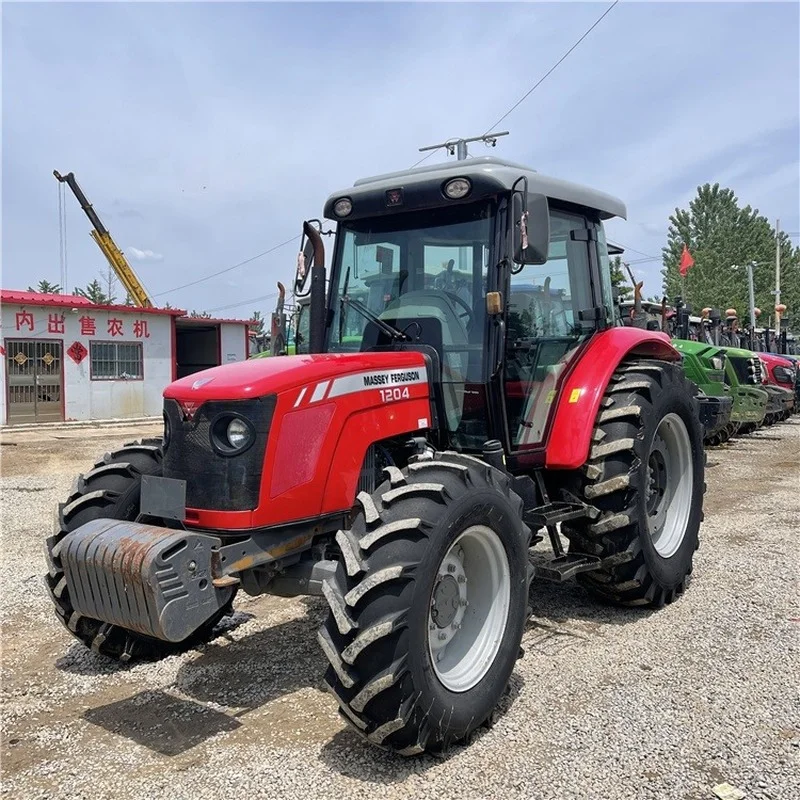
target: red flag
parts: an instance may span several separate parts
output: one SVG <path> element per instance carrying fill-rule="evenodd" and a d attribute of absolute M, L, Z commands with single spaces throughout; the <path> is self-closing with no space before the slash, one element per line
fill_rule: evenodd
<path fill-rule="evenodd" d="M 686 245 L 684 243 L 679 266 L 680 276 L 685 277 L 690 267 L 694 265 L 694 260 L 690 254 Z"/>

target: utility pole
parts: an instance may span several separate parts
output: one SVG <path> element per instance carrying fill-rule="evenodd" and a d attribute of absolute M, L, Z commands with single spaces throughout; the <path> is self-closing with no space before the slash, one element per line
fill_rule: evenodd
<path fill-rule="evenodd" d="M 445 147 L 450 155 L 456 155 L 459 161 L 468 159 L 468 143 L 482 141 L 488 145 L 495 147 L 497 138 L 503 136 L 508 135 L 509 131 L 489 133 L 477 137 L 452 139 L 439 144 L 419 148 L 419 152 L 435 150 Z"/>
<path fill-rule="evenodd" d="M 776 220 L 776 262 L 775 293 L 775 322 L 774 329 L 776 340 L 777 341 L 780 335 L 781 325 L 781 315 L 778 309 L 780 302 L 780 219 Z"/>
<path fill-rule="evenodd" d="M 755 301 L 754 290 L 753 267 L 755 266 L 755 262 L 750 261 L 746 266 L 748 278 L 749 297 L 750 319 L 752 336 L 755 334 L 756 321 L 755 314 Z"/>

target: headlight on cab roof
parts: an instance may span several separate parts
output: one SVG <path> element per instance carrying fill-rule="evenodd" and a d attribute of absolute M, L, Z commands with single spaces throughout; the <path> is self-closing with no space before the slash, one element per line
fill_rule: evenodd
<path fill-rule="evenodd" d="M 346 198 L 341 198 L 334 203 L 333 209 L 335 216 L 342 218 L 347 216 L 352 212 L 353 206 L 351 199 L 344 197 Z"/>
<path fill-rule="evenodd" d="M 451 199 L 462 199 L 468 195 L 471 189 L 471 182 L 466 178 L 454 178 L 444 184 L 443 191 L 445 196 Z"/>

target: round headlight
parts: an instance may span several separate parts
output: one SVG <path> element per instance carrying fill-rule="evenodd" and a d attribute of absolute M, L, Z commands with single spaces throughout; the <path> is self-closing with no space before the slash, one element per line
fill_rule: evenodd
<path fill-rule="evenodd" d="M 233 449 L 239 450 L 245 447 L 249 442 L 252 434 L 248 425 L 242 419 L 234 418 L 229 423 L 226 430 L 226 435 L 228 442 Z"/>
<path fill-rule="evenodd" d="M 341 198 L 335 202 L 333 207 L 334 213 L 337 217 L 347 217 L 351 212 L 353 207 L 352 202 L 349 198 Z"/>
<path fill-rule="evenodd" d="M 456 178 L 447 182 L 444 187 L 444 194 L 451 199 L 461 199 L 467 196 L 471 189 L 471 184 L 469 180 L 465 178 Z"/>

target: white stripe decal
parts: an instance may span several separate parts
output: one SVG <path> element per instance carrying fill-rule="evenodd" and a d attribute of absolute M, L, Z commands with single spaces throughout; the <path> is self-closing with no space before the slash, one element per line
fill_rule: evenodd
<path fill-rule="evenodd" d="M 317 384 L 311 397 L 309 403 L 317 402 L 323 399 L 330 383 L 330 381 L 324 381 Z"/>
<path fill-rule="evenodd" d="M 374 389 L 398 386 L 404 386 L 418 384 L 427 384 L 428 380 L 426 367 L 408 367 L 397 369 L 365 372 L 349 375 L 334 379 L 327 399 L 339 396 Z"/>
<path fill-rule="evenodd" d="M 299 406 L 301 403 L 306 392 L 307 388 L 308 387 L 303 387 L 298 396 L 294 404 L 295 408 Z"/>

